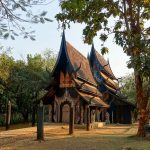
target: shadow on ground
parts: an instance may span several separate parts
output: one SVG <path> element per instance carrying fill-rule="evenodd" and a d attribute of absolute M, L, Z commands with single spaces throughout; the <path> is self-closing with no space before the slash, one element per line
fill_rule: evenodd
<path fill-rule="evenodd" d="M 150 150 L 150 146 L 149 141 L 142 138 L 139 138 L 135 137 L 135 135 L 137 131 L 137 127 L 132 125 L 133 126 L 127 125 L 129 126 L 112 125 L 106 126 L 100 129 L 93 129 L 89 132 L 82 128 L 83 129 L 75 129 L 75 132 L 73 136 L 68 135 L 68 126 L 66 125 L 61 124 L 57 125 L 53 124 L 46 124 L 45 129 L 44 127 L 45 135 L 45 140 L 43 141 L 36 141 L 36 128 L 34 127 L 20 129 L 0 132 L 0 147 L 1 145 L 0 149 L 3 150 L 124 150 L 128 148 L 132 148 L 134 150 Z"/>

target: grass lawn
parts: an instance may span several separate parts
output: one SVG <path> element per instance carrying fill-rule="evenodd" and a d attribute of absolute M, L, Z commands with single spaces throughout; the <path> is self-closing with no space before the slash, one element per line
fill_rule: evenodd
<path fill-rule="evenodd" d="M 85 129 L 75 129 L 75 132 L 73 136 L 68 135 L 68 127 L 67 125 L 57 124 L 46 124 L 44 129 L 45 131 L 45 140 L 40 142 L 36 140 L 36 128 L 34 127 L 18 129 L 6 131 L 1 131 L 0 134 L 0 150 L 127 150 L 127 148 L 133 148 L 130 150 L 150 150 L 150 140 L 135 137 L 135 135 L 137 131 L 137 126 L 135 125 L 131 125 L 126 126 L 120 125 L 109 125 L 102 127 L 104 128 L 97 129 L 93 129 L 90 131 L 85 131 Z"/>

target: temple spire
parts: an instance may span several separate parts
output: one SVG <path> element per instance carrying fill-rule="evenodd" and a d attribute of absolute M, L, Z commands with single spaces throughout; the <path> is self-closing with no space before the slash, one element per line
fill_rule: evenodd
<path fill-rule="evenodd" d="M 65 30 L 63 28 L 62 37 L 62 42 L 66 42 L 65 35 Z"/>
<path fill-rule="evenodd" d="M 64 29 L 61 35 L 61 43 L 60 48 L 56 62 L 54 67 L 52 71 L 52 76 L 56 76 L 54 75 L 57 67 L 60 60 L 61 55 L 62 57 L 62 52 L 63 54 L 66 50 L 66 41 L 65 36 L 65 32 Z"/>
<path fill-rule="evenodd" d="M 91 49 L 89 57 L 90 56 L 91 56 L 95 49 L 94 47 L 94 43 L 92 41 L 92 46 Z"/>
<path fill-rule="evenodd" d="M 60 51 L 62 51 L 62 49 L 66 49 L 66 41 L 65 34 L 65 30 L 63 28 L 62 37 L 61 44 Z"/>
<path fill-rule="evenodd" d="M 109 63 L 109 56 L 107 59 L 108 65 Z"/>
<path fill-rule="evenodd" d="M 96 49 L 94 47 L 94 43 L 92 41 L 92 46 L 91 50 L 92 50 Z"/>

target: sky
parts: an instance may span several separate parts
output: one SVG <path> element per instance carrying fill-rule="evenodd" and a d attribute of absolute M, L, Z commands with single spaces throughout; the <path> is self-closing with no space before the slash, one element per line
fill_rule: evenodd
<path fill-rule="evenodd" d="M 60 48 L 62 29 L 57 27 L 59 27 L 58 23 L 55 18 L 55 15 L 60 12 L 60 8 L 59 5 L 58 0 L 52 0 L 50 4 L 49 5 L 39 6 L 35 7 L 34 10 L 35 13 L 41 11 L 39 10 L 44 10 L 48 11 L 48 15 L 47 13 L 48 18 L 52 19 L 54 21 L 52 22 L 48 22 L 44 24 L 29 25 L 27 25 L 32 27 L 32 29 L 36 31 L 35 36 L 36 34 L 36 41 L 33 41 L 29 39 L 23 39 L 22 37 L 18 37 L 14 40 L 9 39 L 7 40 L 1 40 L 0 43 L 1 46 L 14 48 L 12 50 L 12 56 L 16 59 L 26 59 L 26 55 L 29 54 L 33 54 L 33 55 L 37 53 L 43 54 L 46 48 L 53 50 L 55 54 L 57 54 Z M 133 72 L 133 70 L 127 68 L 127 62 L 129 59 L 123 51 L 121 47 L 117 46 L 113 41 L 113 36 L 111 36 L 105 44 L 109 49 L 109 54 L 104 55 L 105 59 L 109 59 L 110 64 L 111 68 L 114 73 L 118 78 L 122 76 L 124 76 L 132 72 Z M 91 45 L 85 44 L 83 41 L 82 31 L 85 25 L 81 24 L 73 24 L 72 22 L 70 29 L 65 29 L 66 40 L 71 44 L 85 56 L 89 53 L 91 49 Z M 100 52 L 101 46 L 101 42 L 98 37 L 95 37 L 93 41 L 94 41 L 94 46 L 97 51 Z"/>

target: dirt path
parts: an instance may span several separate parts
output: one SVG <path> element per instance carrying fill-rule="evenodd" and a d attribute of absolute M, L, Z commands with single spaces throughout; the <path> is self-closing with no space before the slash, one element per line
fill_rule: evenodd
<path fill-rule="evenodd" d="M 64 125 L 54 124 L 48 124 L 50 125 L 45 125 L 44 129 L 45 137 L 45 141 L 40 142 L 36 140 L 36 128 L 34 127 L 5 131 L 0 132 L 0 150 L 54 150 L 77 150 L 75 149 L 82 150 L 106 150 L 104 149 L 111 150 L 122 150 L 124 146 L 125 147 L 131 146 L 135 148 L 141 147 L 141 150 L 144 148 L 144 150 L 150 150 L 150 142 L 148 141 L 135 138 L 131 138 L 136 132 L 138 127 L 134 126 L 126 126 L 114 125 L 116 126 L 111 125 L 98 129 L 93 129 L 89 132 L 84 129 L 75 129 L 75 134 L 72 136 L 68 135 L 68 126 Z"/>

